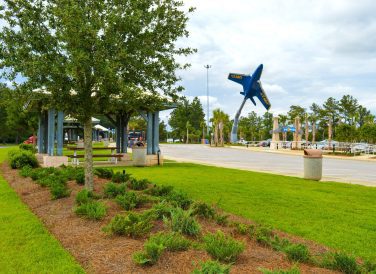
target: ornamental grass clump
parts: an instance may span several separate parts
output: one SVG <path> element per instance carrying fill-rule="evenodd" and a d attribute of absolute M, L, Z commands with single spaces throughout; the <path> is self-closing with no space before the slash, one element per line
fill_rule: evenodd
<path fill-rule="evenodd" d="M 199 217 L 209 219 L 214 219 L 214 218 L 216 214 L 215 209 L 211 206 L 204 202 L 196 202 L 191 206 L 192 210 L 192 214 Z"/>
<path fill-rule="evenodd" d="M 90 200 L 85 203 L 81 203 L 80 205 L 76 207 L 74 211 L 77 215 L 82 216 L 88 219 L 95 220 L 100 220 L 104 218 L 106 214 L 106 207 L 103 203 L 96 201 Z"/>
<path fill-rule="evenodd" d="M 148 201 L 147 197 L 142 195 L 137 194 L 134 192 L 127 192 L 123 194 L 116 196 L 116 197 L 115 201 L 123 208 L 126 210 L 131 210 L 135 208 L 139 207 Z"/>
<path fill-rule="evenodd" d="M 180 191 L 173 191 L 169 192 L 165 198 L 168 201 L 173 205 L 179 207 L 180 207 L 183 209 L 188 209 L 192 203 L 192 201 L 185 192 L 178 190 Z"/>
<path fill-rule="evenodd" d="M 165 249 L 165 248 L 162 244 L 158 244 L 154 242 L 151 242 L 147 241 L 144 246 L 144 251 L 134 253 L 132 258 L 136 264 L 143 265 L 154 265 L 158 260 L 162 254 Z"/>
<path fill-rule="evenodd" d="M 126 215 L 116 215 L 111 221 L 108 225 L 103 228 L 103 231 L 111 235 L 113 234 L 123 236 L 136 237 L 140 237 L 145 235 L 150 232 L 150 231 L 153 226 L 153 222 L 152 221 L 156 218 L 151 214 L 132 213 L 132 212 Z"/>
<path fill-rule="evenodd" d="M 244 251 L 245 246 L 244 243 L 240 242 L 236 240 L 230 236 L 227 236 L 220 230 L 213 234 L 208 234 L 204 236 L 205 249 L 213 258 L 218 260 L 222 262 L 231 263 L 235 262 L 240 254 Z"/>
<path fill-rule="evenodd" d="M 258 269 L 264 274 L 299 274 L 301 273 L 298 267 L 295 266 L 290 269 L 283 270 L 283 269 L 270 270 L 268 269 Z"/>
<path fill-rule="evenodd" d="M 191 215 L 191 211 L 184 211 L 183 209 L 179 208 L 175 208 L 171 210 L 171 215 L 170 219 L 169 219 L 165 217 L 163 219 L 166 225 L 170 226 L 172 230 L 173 231 L 182 233 L 189 236 L 196 236 L 200 233 L 201 229 L 200 225 L 199 224 L 194 217 L 194 216 Z"/>
<path fill-rule="evenodd" d="M 209 261 L 201 262 L 200 263 L 200 267 L 198 270 L 197 268 L 193 270 L 192 274 L 229 274 L 230 272 L 230 267 L 231 266 L 222 264 L 217 261 L 207 260 Z"/>
<path fill-rule="evenodd" d="M 171 211 L 176 207 L 174 207 L 166 201 L 164 201 L 164 200 L 160 202 L 153 205 L 153 206 L 150 210 L 150 212 L 154 214 L 158 220 L 162 220 L 164 218 L 170 218 L 171 216 Z"/>
<path fill-rule="evenodd" d="M 328 266 L 328 267 L 346 274 L 356 274 L 361 273 L 360 268 L 356 261 L 356 258 L 354 257 L 341 252 L 337 252 L 337 253 L 332 254 L 332 259 Z"/>
<path fill-rule="evenodd" d="M 155 186 L 147 190 L 146 189 L 146 193 L 151 195 L 154 196 L 163 197 L 168 195 L 169 194 L 173 191 L 173 186 L 165 186 L 163 185 L 159 186 L 155 185 Z"/>
<path fill-rule="evenodd" d="M 154 265 L 165 250 L 172 252 L 188 250 L 191 243 L 188 239 L 184 238 L 181 234 L 172 232 L 174 233 L 158 233 L 150 237 L 147 241 L 144 246 L 144 251 L 137 252 L 133 255 L 133 259 L 137 264 L 144 265 Z"/>
<path fill-rule="evenodd" d="M 309 250 L 307 246 L 302 244 L 291 244 L 284 248 L 284 251 L 288 259 L 288 260 L 296 262 L 304 263 L 305 262 L 309 262 L 310 260 L 311 259 Z"/>
<path fill-rule="evenodd" d="M 143 190 L 147 189 L 149 184 L 152 184 L 146 179 L 137 180 L 136 178 L 131 178 L 128 183 L 129 188 L 135 190 Z"/>
<path fill-rule="evenodd" d="M 124 195 L 126 192 L 126 184 L 116 184 L 112 182 L 108 183 L 104 186 L 104 196 L 107 198 L 114 198 L 119 195 Z"/>

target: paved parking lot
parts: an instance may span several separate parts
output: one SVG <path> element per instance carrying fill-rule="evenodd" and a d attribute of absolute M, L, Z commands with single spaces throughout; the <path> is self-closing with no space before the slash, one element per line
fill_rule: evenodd
<path fill-rule="evenodd" d="M 167 144 L 162 144 L 161 150 L 164 157 L 172 160 L 192 162 L 218 166 L 265 172 L 302 177 L 303 177 L 303 159 L 302 155 L 290 155 L 278 153 L 261 152 L 242 149 L 226 148 L 213 148 L 203 145 Z M 343 159 L 323 158 L 323 180 L 344 182 L 372 186 L 376 186 L 376 160 L 372 161 L 362 161 L 347 159 Z"/>

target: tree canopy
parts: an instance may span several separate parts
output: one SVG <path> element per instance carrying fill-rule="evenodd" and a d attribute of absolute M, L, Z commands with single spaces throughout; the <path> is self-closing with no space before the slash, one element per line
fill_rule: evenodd
<path fill-rule="evenodd" d="M 91 118 L 93 114 L 104 112 L 103 107 L 109 104 L 112 96 L 128 94 L 141 89 L 155 94 L 162 93 L 174 97 L 183 88 L 175 84 L 179 79 L 174 71 L 186 68 L 187 64 L 181 64 L 176 61 L 177 56 L 190 54 L 195 51 L 191 48 L 175 46 L 178 38 L 189 35 L 186 29 L 187 15 L 194 9 L 183 10 L 183 2 L 173 0 L 133 0 L 117 1 L 107 0 L 103 1 L 89 0 L 84 1 L 72 0 L 5 0 L 1 8 L 0 18 L 6 22 L 0 34 L 0 67 L 3 71 L 3 76 L 16 85 L 26 87 L 30 91 L 36 88 L 42 88 L 50 93 L 50 105 L 73 115 L 84 124 L 85 138 L 85 181 L 88 188 L 92 188 Z M 15 81 L 20 75 L 23 79 L 22 84 Z"/>

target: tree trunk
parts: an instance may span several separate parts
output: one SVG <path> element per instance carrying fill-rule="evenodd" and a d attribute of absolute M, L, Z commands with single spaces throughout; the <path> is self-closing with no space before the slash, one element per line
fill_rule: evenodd
<path fill-rule="evenodd" d="M 189 131 L 187 127 L 187 133 L 186 140 L 186 144 L 190 143 L 189 142 Z"/>
<path fill-rule="evenodd" d="M 85 158 L 85 162 L 84 166 L 85 170 L 85 186 L 87 190 L 92 191 L 93 189 L 93 160 L 92 139 L 92 122 L 90 117 L 84 121 L 84 138 Z"/>
<path fill-rule="evenodd" d="M 214 140 L 215 146 L 218 146 L 218 126 L 216 123 L 215 125 Z"/>
<path fill-rule="evenodd" d="M 316 121 L 313 121 L 312 124 L 312 144 L 315 144 L 315 140 L 316 130 Z"/>
<path fill-rule="evenodd" d="M 220 133 L 219 131 L 220 135 L 220 146 L 223 146 L 224 145 L 223 130 L 223 123 L 221 122 L 219 123 L 219 127 Z"/>

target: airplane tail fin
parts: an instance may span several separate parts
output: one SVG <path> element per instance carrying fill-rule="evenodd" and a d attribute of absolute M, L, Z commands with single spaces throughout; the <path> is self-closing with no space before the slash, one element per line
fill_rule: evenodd
<path fill-rule="evenodd" d="M 244 86 L 245 82 L 246 82 L 246 78 L 248 77 L 250 77 L 244 74 L 242 74 L 230 73 L 228 77 L 228 79 Z"/>

